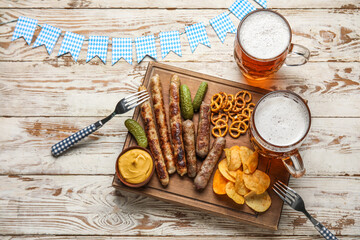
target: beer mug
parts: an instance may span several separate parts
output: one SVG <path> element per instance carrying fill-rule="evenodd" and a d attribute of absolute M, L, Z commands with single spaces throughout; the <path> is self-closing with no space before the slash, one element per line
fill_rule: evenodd
<path fill-rule="evenodd" d="M 297 66 L 305 64 L 308 60 L 311 52 L 303 46 L 291 43 L 292 35 L 290 26 L 287 20 L 281 15 L 271 10 L 265 9 L 256 10 L 245 16 L 239 24 L 235 41 L 234 53 L 234 57 L 243 75 L 249 79 L 260 80 L 268 77 L 280 69 L 280 68 L 284 63 L 288 66 Z"/>
<path fill-rule="evenodd" d="M 265 95 L 259 100 L 254 109 L 250 121 L 250 140 L 256 151 L 263 156 L 282 160 L 286 168 L 292 176 L 297 178 L 302 176 L 305 172 L 304 164 L 298 150 L 308 133 L 311 125 L 311 113 L 305 101 L 298 95 L 289 91 L 274 91 Z"/>

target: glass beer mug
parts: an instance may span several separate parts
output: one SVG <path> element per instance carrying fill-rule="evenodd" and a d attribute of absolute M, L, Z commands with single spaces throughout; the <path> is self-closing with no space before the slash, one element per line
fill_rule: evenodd
<path fill-rule="evenodd" d="M 260 80 L 268 77 L 280 69 L 280 68 L 284 63 L 289 66 L 296 66 L 305 64 L 308 60 L 311 52 L 303 46 L 291 43 L 292 36 L 290 26 L 287 20 L 281 15 L 271 10 L 265 9 L 260 10 L 256 10 L 245 16 L 239 24 L 235 41 L 234 57 L 243 75 L 250 79 Z"/>
<path fill-rule="evenodd" d="M 298 150 L 308 133 L 311 125 L 311 113 L 305 101 L 298 95 L 289 91 L 273 91 L 263 96 L 258 102 L 253 111 L 250 121 L 250 140 L 256 151 L 263 156 L 282 160 L 285 166 L 292 176 L 297 178 L 303 176 L 305 172 L 304 164 Z"/>

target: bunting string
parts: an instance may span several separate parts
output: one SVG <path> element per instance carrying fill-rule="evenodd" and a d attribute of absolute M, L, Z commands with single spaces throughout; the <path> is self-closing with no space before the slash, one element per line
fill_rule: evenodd
<path fill-rule="evenodd" d="M 22 16 L 17 19 L 2 23 L 0 25 L 17 22 L 11 41 L 14 41 L 20 38 L 24 39 L 30 46 L 37 26 L 41 28 L 40 33 L 34 43 L 33 48 L 44 45 L 50 56 L 60 37 L 63 37 L 60 48 L 57 56 L 60 57 L 68 53 L 72 56 L 75 62 L 77 61 L 84 41 L 89 41 L 88 46 L 86 60 L 87 63 L 96 56 L 106 65 L 108 47 L 110 43 L 112 47 L 112 59 L 111 64 L 114 65 L 122 58 L 131 65 L 133 61 L 133 44 L 135 44 L 137 63 L 139 63 L 147 56 L 155 60 L 158 58 L 157 54 L 155 41 L 160 39 L 161 56 L 163 60 L 171 51 L 181 57 L 182 55 L 180 36 L 186 33 L 192 54 L 200 43 L 210 48 L 211 46 L 206 28 L 211 26 L 223 44 L 228 33 L 235 34 L 237 29 L 228 15 L 232 14 L 241 20 L 249 13 L 257 9 L 247 0 L 236 0 L 229 8 L 227 12 L 224 12 L 212 18 L 208 24 L 201 22 L 186 26 L 184 32 L 174 31 L 160 32 L 156 38 L 154 35 L 143 36 L 134 38 L 110 38 L 106 36 L 91 36 L 87 39 L 82 35 L 67 31 L 63 34 L 61 29 L 47 24 L 40 25 L 37 20 Z M 267 0 L 255 0 L 256 3 L 263 8 L 267 8 Z"/>

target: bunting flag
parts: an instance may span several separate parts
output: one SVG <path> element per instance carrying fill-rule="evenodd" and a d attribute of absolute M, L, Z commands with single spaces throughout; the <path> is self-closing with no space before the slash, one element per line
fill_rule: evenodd
<path fill-rule="evenodd" d="M 17 23 L 11 41 L 13 41 L 21 37 L 23 37 L 27 43 L 29 45 L 30 45 L 36 28 L 37 26 L 37 20 L 21 16 L 20 16 L 17 21 Z"/>
<path fill-rule="evenodd" d="M 191 50 L 193 53 L 200 42 L 206 46 L 211 47 L 207 34 L 204 23 L 200 22 L 201 23 L 197 23 L 190 26 L 186 26 L 185 29 L 187 36 L 191 49 Z"/>
<path fill-rule="evenodd" d="M 70 53 L 75 61 L 76 63 L 85 37 L 82 35 L 81 35 L 67 31 L 68 32 L 66 32 L 59 51 L 58 56 L 60 56 L 67 53 Z"/>
<path fill-rule="evenodd" d="M 226 36 L 228 32 L 231 33 L 236 33 L 236 29 L 229 16 L 227 12 L 225 12 L 215 17 L 210 20 L 210 23 L 214 29 L 222 43 L 225 41 Z"/>
<path fill-rule="evenodd" d="M 112 66 L 122 58 L 130 64 L 132 64 L 132 39 L 130 38 L 112 38 Z"/>
<path fill-rule="evenodd" d="M 135 38 L 135 42 L 137 58 L 137 62 L 140 63 L 146 55 L 156 60 L 157 58 L 157 54 L 155 44 L 155 39 L 154 35 L 148 35 L 150 36 L 146 36 Z"/>
<path fill-rule="evenodd" d="M 40 33 L 34 44 L 33 48 L 43 45 L 45 45 L 46 48 L 49 55 L 50 55 L 61 33 L 61 29 L 57 28 L 47 24 L 44 24 Z"/>
<path fill-rule="evenodd" d="M 256 2 L 261 6 L 266 9 L 267 7 L 267 0 L 255 0 L 255 2 Z"/>
<path fill-rule="evenodd" d="M 166 32 L 160 32 L 159 37 L 160 37 L 160 41 L 162 58 L 164 59 L 170 51 L 172 51 L 181 57 L 182 56 L 180 39 L 180 35 L 179 31 L 170 31 Z"/>
<path fill-rule="evenodd" d="M 177 30 L 172 31 L 160 32 L 158 37 L 151 35 L 134 38 L 113 38 L 111 43 L 112 47 L 112 65 L 114 65 L 123 58 L 128 64 L 133 64 L 133 42 L 135 42 L 135 46 L 137 62 L 139 63 L 147 56 L 157 61 L 157 52 L 155 40 L 159 38 L 162 60 L 172 51 L 182 58 L 182 49 L 180 35 L 186 34 L 192 54 L 200 43 L 210 48 L 211 47 L 206 28 L 210 25 L 201 22 L 185 27 L 185 32 L 180 32 Z M 86 63 L 95 57 L 98 56 L 101 61 L 106 65 L 109 40 L 108 36 L 91 36 L 87 40 L 84 36 L 68 31 L 66 31 L 57 56 L 61 56 L 65 54 L 70 53 L 76 63 L 77 61 L 84 41 L 89 41 L 87 50 Z M 51 54 L 61 34 L 62 30 L 47 24 L 39 25 L 37 20 L 21 16 L 16 20 L 12 20 L 1 25 L 17 21 L 16 26 L 11 41 L 23 37 L 27 44 L 30 46 L 37 26 L 42 28 L 38 36 L 35 41 L 33 48 L 44 45 L 49 55 Z M 220 14 L 212 18 L 209 22 L 223 44 L 228 33 L 236 33 L 236 28 L 229 15 L 233 13 L 237 18 L 241 20 L 248 14 L 257 9 L 247 0 L 234 0 L 233 4 L 229 7 L 229 11 Z M 254 0 L 265 9 L 267 6 L 267 0 Z"/>
<path fill-rule="evenodd" d="M 89 40 L 88 49 L 87 55 L 86 62 L 88 62 L 96 56 L 97 56 L 101 59 L 104 64 L 106 64 L 107 52 L 109 37 L 105 36 L 90 36 Z"/>
<path fill-rule="evenodd" d="M 237 0 L 230 6 L 229 10 L 240 20 L 244 17 L 249 13 L 252 11 L 256 10 L 256 8 L 247 0 Z"/>

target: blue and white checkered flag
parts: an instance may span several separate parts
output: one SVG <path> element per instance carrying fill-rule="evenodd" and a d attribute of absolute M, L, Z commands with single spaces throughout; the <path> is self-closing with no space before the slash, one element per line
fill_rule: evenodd
<path fill-rule="evenodd" d="M 130 64 L 132 64 L 132 39 L 130 38 L 112 38 L 112 66 L 122 58 Z"/>
<path fill-rule="evenodd" d="M 36 28 L 37 26 L 37 20 L 21 16 L 20 16 L 17 21 L 17 23 L 11 41 L 13 41 L 21 37 L 23 37 L 28 44 L 29 45 L 30 45 Z"/>
<path fill-rule="evenodd" d="M 182 55 L 181 49 L 180 36 L 179 31 L 170 31 L 166 32 L 160 32 L 159 37 L 160 35 L 160 41 L 162 58 L 164 59 L 170 51 L 172 51 L 181 57 Z"/>
<path fill-rule="evenodd" d="M 45 45 L 49 55 L 50 55 L 61 33 L 61 29 L 57 28 L 47 24 L 44 24 L 40 33 L 34 44 L 33 48 L 43 45 Z"/>
<path fill-rule="evenodd" d="M 154 35 L 151 35 L 147 36 L 135 38 L 135 42 L 137 58 L 137 62 L 140 63 L 146 55 L 156 60 L 157 58 L 156 48 L 155 44 L 155 40 Z"/>
<path fill-rule="evenodd" d="M 201 23 L 197 23 L 190 26 L 185 27 L 185 29 L 187 36 L 191 49 L 192 52 L 195 52 L 194 51 L 200 42 L 206 46 L 211 47 L 207 34 L 204 23 L 200 22 Z"/>
<path fill-rule="evenodd" d="M 96 56 L 97 56 L 102 60 L 104 64 L 106 64 L 107 52 L 109 37 L 105 36 L 90 36 L 89 41 L 87 55 L 86 62 L 88 62 Z"/>
<path fill-rule="evenodd" d="M 58 56 L 60 56 L 67 53 L 70 53 L 76 62 L 78 58 L 82 45 L 83 45 L 84 37 L 85 36 L 81 35 L 67 31 L 64 37 L 59 51 Z"/>
<path fill-rule="evenodd" d="M 249 13 L 252 11 L 256 10 L 256 9 L 249 1 L 245 0 L 237 0 L 230 6 L 229 10 L 240 20 L 244 17 Z"/>
<path fill-rule="evenodd" d="M 255 0 L 255 2 L 256 2 L 261 6 L 266 9 L 267 7 L 267 0 Z"/>
<path fill-rule="evenodd" d="M 231 33 L 236 33 L 236 29 L 227 12 L 225 12 L 215 17 L 210 20 L 210 23 L 214 29 L 221 41 L 223 43 L 225 39 L 228 32 Z"/>

